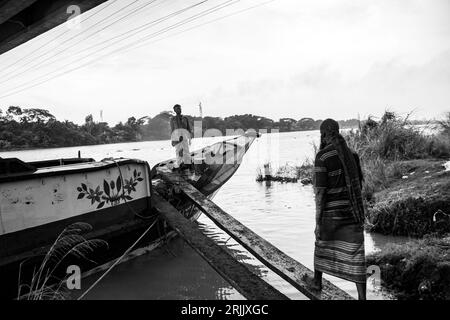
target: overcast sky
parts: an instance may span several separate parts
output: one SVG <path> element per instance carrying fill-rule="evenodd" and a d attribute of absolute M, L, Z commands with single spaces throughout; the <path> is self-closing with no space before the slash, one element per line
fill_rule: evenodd
<path fill-rule="evenodd" d="M 274 118 L 289 117 L 297 119 L 304 117 L 341 119 L 379 115 L 387 108 L 404 114 L 415 109 L 414 118 L 437 118 L 450 109 L 450 0 L 278 0 L 180 34 L 169 36 L 196 25 L 266 1 L 262 0 L 243 0 L 211 15 L 144 42 L 141 38 L 221 3 L 226 0 L 212 0 L 132 36 L 117 38 L 118 42 L 103 50 L 101 46 L 89 48 L 106 40 L 195 3 L 201 0 L 157 0 L 128 17 L 105 28 L 110 23 L 151 0 L 130 1 L 118 0 L 108 2 L 82 15 L 81 20 L 98 11 L 74 31 L 64 24 L 0 57 L 0 97 L 94 60 L 91 64 L 39 85 L 0 99 L 0 108 L 14 105 L 49 109 L 60 120 L 66 119 L 79 123 L 91 112 L 97 122 L 102 109 L 104 120 L 113 124 L 130 116 L 155 115 L 179 102 L 186 114 L 198 115 L 198 101 L 202 102 L 204 115 L 217 116 L 250 113 Z M 41 45 L 63 33 L 55 41 L 38 50 Z M 6 69 L 11 63 L 25 56 L 23 60 Z M 107 55 L 123 47 L 128 50 Z M 40 67 L 32 67 L 45 59 Z M 132 49 L 134 42 L 141 47 Z"/>

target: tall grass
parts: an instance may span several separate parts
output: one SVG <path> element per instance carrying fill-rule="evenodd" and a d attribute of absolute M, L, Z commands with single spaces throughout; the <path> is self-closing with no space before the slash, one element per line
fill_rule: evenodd
<path fill-rule="evenodd" d="M 391 112 L 386 112 L 379 123 L 369 118 L 363 125 L 361 130 L 357 131 L 351 131 L 345 136 L 350 147 L 354 149 L 360 156 L 364 160 L 376 159 L 389 160 L 403 160 L 433 158 L 446 158 L 450 157 L 450 137 L 445 134 L 445 130 L 439 133 L 431 135 L 425 135 L 418 129 L 410 125 L 408 119 L 404 119 Z M 443 128 L 447 122 L 443 121 Z M 450 125 L 450 118 L 448 122 Z"/>
<path fill-rule="evenodd" d="M 311 157 L 306 157 L 303 162 L 299 163 L 288 162 L 280 166 L 275 168 L 271 162 L 267 162 L 257 168 L 256 173 L 256 182 L 268 181 L 291 182 L 296 182 L 300 181 L 304 184 L 308 184 L 312 183 L 314 163 L 314 157 L 318 150 L 319 149 L 317 144 L 313 142 L 311 145 L 312 149 Z"/>
<path fill-rule="evenodd" d="M 313 163 L 310 159 L 306 159 L 303 163 L 299 164 L 287 163 L 276 168 L 269 162 L 265 163 L 262 167 L 257 167 L 257 172 L 256 181 L 260 182 L 265 181 L 292 182 L 296 182 L 300 181 L 304 184 L 309 184 L 312 180 L 313 167 Z"/>
<path fill-rule="evenodd" d="M 440 127 L 443 135 L 445 135 L 450 136 L 450 112 L 447 112 L 443 118 L 442 120 L 438 121 Z"/>
<path fill-rule="evenodd" d="M 22 268 L 25 261 L 20 264 L 18 284 L 18 299 L 35 300 L 58 300 L 65 299 L 68 295 L 66 284 L 67 282 L 67 275 L 60 279 L 58 270 L 70 259 L 85 260 L 96 263 L 88 257 L 97 249 L 108 247 L 107 241 L 96 239 L 86 240 L 82 234 L 92 230 L 92 226 L 86 223 L 79 222 L 70 225 L 61 232 L 53 244 L 43 258 L 39 266 L 35 267 L 32 274 L 30 283 L 22 283 Z"/>
<path fill-rule="evenodd" d="M 450 125 L 450 113 L 447 115 L 449 119 L 445 120 L 441 122 L 442 131 L 432 135 L 426 135 L 418 129 L 410 125 L 407 118 L 404 119 L 392 112 L 387 111 L 378 122 L 369 117 L 361 126 L 360 130 L 356 131 L 352 130 L 344 135 L 350 148 L 356 151 L 360 157 L 365 177 L 363 194 L 367 200 L 372 200 L 373 193 L 388 187 L 393 178 L 398 178 L 401 172 L 399 161 L 415 159 L 445 159 L 450 157 L 450 136 L 447 130 Z"/>

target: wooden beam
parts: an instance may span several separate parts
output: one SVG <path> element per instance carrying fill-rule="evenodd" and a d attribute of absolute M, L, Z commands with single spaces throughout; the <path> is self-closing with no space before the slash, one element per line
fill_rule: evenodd
<path fill-rule="evenodd" d="M 292 258 L 258 235 L 235 219 L 207 198 L 199 191 L 189 183 L 178 175 L 170 172 L 160 172 L 161 177 L 165 180 L 178 186 L 183 193 L 187 195 L 200 210 L 206 215 L 220 228 L 226 232 L 271 270 L 276 273 L 309 298 L 315 300 L 353 300 L 353 297 L 327 280 L 323 279 L 321 292 L 313 289 L 303 280 L 304 274 L 313 277 L 314 273 L 305 266 Z"/>
<path fill-rule="evenodd" d="M 32 4 L 38 0 L 7 0 L 0 4 L 0 25 L 4 22 L 8 20 L 31 5 Z"/>
<path fill-rule="evenodd" d="M 19 30 L 15 30 L 11 33 L 5 24 L 9 21 L 7 19 L 0 27 L 0 35 L 3 31 L 7 36 L 6 38 L 0 36 L 3 39 L 0 42 L 0 55 L 50 30 L 67 21 L 71 15 L 67 10 L 68 6 L 73 5 L 79 6 L 82 14 L 108 0 L 59 0 L 57 1 L 45 1 L 33 3 L 23 8 L 18 14 L 20 16 L 32 16 L 29 22 L 24 23 L 24 27 Z M 11 10 L 14 8 L 10 7 L 7 9 Z"/>
<path fill-rule="evenodd" d="M 245 297 L 250 300 L 284 300 L 289 298 L 284 295 L 251 271 L 243 264 L 239 262 L 227 251 L 205 235 L 199 230 L 197 225 L 186 218 L 168 202 L 155 192 L 152 198 L 152 203 L 154 207 L 175 231 L 197 252 L 226 280 Z"/>

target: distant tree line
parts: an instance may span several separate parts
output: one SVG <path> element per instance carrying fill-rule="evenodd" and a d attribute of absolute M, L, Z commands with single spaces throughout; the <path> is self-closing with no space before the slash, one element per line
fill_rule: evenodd
<path fill-rule="evenodd" d="M 169 121 L 172 113 L 168 111 L 164 111 L 152 118 L 147 116 L 139 118 L 130 117 L 124 122 L 120 122 L 111 128 L 106 122 L 95 122 L 92 115 L 86 116 L 84 124 L 79 125 L 67 120 L 59 121 L 48 110 L 36 108 L 23 108 L 16 106 L 10 106 L 4 113 L 0 108 L 0 150 L 54 147 L 63 147 L 138 141 L 159 140 L 170 139 Z M 303 118 L 299 120 L 288 118 L 283 118 L 276 121 L 265 117 L 250 114 L 236 115 L 223 118 L 217 117 L 194 117 L 187 115 L 187 117 L 192 124 L 196 121 L 202 121 L 203 132 L 208 129 L 218 129 L 224 136 L 227 129 L 241 129 L 245 130 L 252 129 L 258 130 L 265 129 L 269 130 L 276 129 L 281 132 L 311 130 L 318 129 L 322 120 L 315 120 L 311 118 Z M 339 121 L 342 128 L 359 127 L 357 118 L 343 121 Z"/>

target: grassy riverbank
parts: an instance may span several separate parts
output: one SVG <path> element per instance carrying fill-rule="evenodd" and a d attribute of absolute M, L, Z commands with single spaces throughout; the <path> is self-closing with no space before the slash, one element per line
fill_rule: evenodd
<path fill-rule="evenodd" d="M 386 186 L 372 193 L 367 210 L 368 230 L 384 234 L 420 237 L 431 234 L 444 234 L 450 231 L 450 171 L 446 171 L 442 160 L 431 159 L 425 160 L 421 159 L 386 163 L 385 170 L 391 172 L 386 177 Z"/>
<path fill-rule="evenodd" d="M 443 166 L 450 158 L 450 112 L 441 123 L 440 131 L 428 136 L 416 128 L 408 126 L 407 121 L 398 117 L 393 113 L 386 112 L 379 122 L 368 119 L 359 132 L 352 132 L 346 137 L 349 144 L 360 155 L 365 177 L 363 194 L 367 201 L 367 217 L 366 226 L 369 231 L 392 235 L 410 236 L 416 239 L 401 245 L 390 245 L 381 251 L 367 257 L 367 265 L 380 265 L 382 285 L 400 299 L 450 299 L 450 172 Z"/>
<path fill-rule="evenodd" d="M 387 235 L 406 236 L 416 239 L 402 245 L 392 245 L 381 251 L 367 257 L 367 263 L 380 266 L 382 273 L 382 285 L 400 299 L 450 299 L 450 170 L 446 170 L 445 165 L 450 159 L 450 112 L 440 123 L 440 127 L 431 134 L 427 134 L 391 112 L 386 112 L 378 122 L 370 118 L 362 123 L 359 130 L 348 132 L 345 137 L 350 147 L 359 154 L 364 174 L 364 182 L 363 193 L 367 206 L 366 230 Z M 306 178 L 312 179 L 312 162 L 308 161 L 304 164 L 283 166 L 276 170 L 269 170 L 269 180 L 263 173 L 268 171 L 261 168 L 258 175 L 260 181 L 267 180 L 289 182 L 296 182 Z"/>
<path fill-rule="evenodd" d="M 450 114 L 442 121 L 441 130 L 431 135 L 426 135 L 418 129 L 408 126 L 407 121 L 398 117 L 393 113 L 386 112 L 379 122 L 368 119 L 359 132 L 350 132 L 346 137 L 349 144 L 360 155 L 365 178 L 363 194 L 367 202 L 367 226 L 370 231 L 379 232 L 384 234 L 420 237 L 430 234 L 443 234 L 450 231 L 449 221 L 450 213 L 450 172 L 445 169 L 444 165 L 450 158 Z"/>
<path fill-rule="evenodd" d="M 375 253 L 367 257 L 367 264 L 380 266 L 381 271 L 381 282 L 384 287 L 395 294 L 398 299 L 416 300 L 420 299 L 427 300 L 450 300 L 450 235 L 443 237 L 426 237 L 423 239 L 414 240 L 402 245 L 390 244 L 383 251 Z"/>

